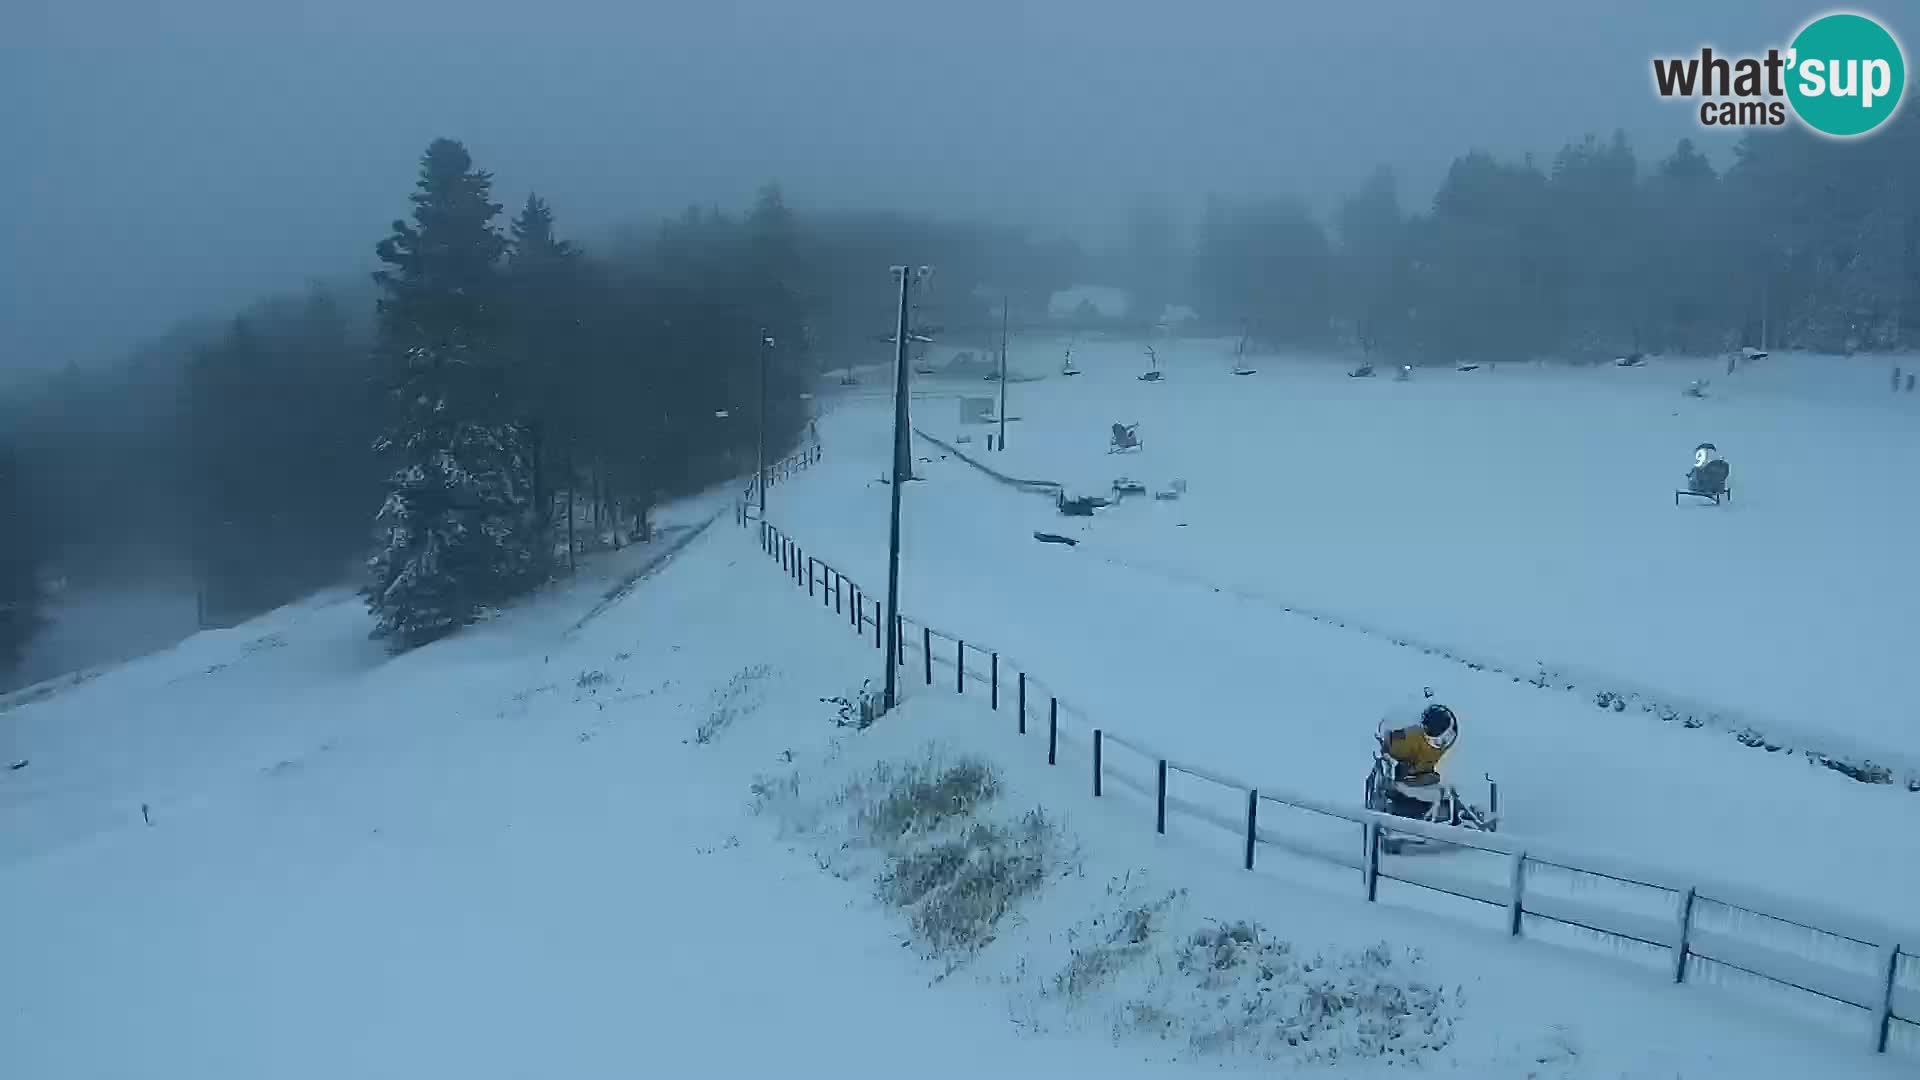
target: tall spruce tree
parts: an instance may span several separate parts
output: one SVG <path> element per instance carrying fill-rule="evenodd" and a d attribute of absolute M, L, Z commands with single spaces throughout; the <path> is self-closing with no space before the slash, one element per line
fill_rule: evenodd
<path fill-rule="evenodd" d="M 422 158 L 411 224 L 398 220 L 376 251 L 389 268 L 373 275 L 384 294 L 379 302 L 378 350 L 392 375 L 396 417 L 373 448 L 396 459 L 387 496 L 376 520 L 385 544 L 370 561 L 371 579 L 364 595 L 377 622 L 373 634 L 402 649 L 432 641 L 473 620 L 482 610 L 532 588 L 544 575 L 549 554 L 542 550 L 532 500 L 532 465 L 515 407 L 508 399 L 505 297 L 499 266 L 508 244 L 493 222 L 502 207 L 491 201 L 491 175 L 475 168 L 462 143 L 438 138 Z"/>

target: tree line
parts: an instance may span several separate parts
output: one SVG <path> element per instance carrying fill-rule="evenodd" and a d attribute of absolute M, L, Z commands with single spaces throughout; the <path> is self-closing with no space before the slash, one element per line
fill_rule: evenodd
<path fill-rule="evenodd" d="M 1649 162 L 1620 135 L 1572 141 L 1544 163 L 1474 151 L 1455 159 L 1429 205 L 1408 210 L 1392 172 L 1379 169 L 1323 222 L 1294 198 L 1210 199 L 1190 223 L 1164 203 L 1142 208 L 1115 249 L 1088 251 L 1073 239 L 1012 226 L 875 212 L 795 213 L 772 185 L 739 214 L 699 205 L 655 226 L 624 227 L 590 244 L 566 235 L 552 206 L 528 193 L 509 215 L 459 142 L 437 140 L 422 157 L 410 214 L 376 245 L 382 268 L 373 280 L 266 299 L 227 320 L 185 322 L 106 368 L 69 367 L 0 394 L 0 670 L 39 624 L 44 579 L 185 566 L 219 615 L 243 617 L 355 576 L 367 581 L 377 626 L 401 645 L 428 639 L 546 578 L 571 551 L 566 518 L 588 537 L 641 535 L 658 500 L 751 472 L 758 431 L 760 355 L 770 337 L 766 418 L 772 452 L 785 452 L 807 426 L 806 391 L 821 368 L 886 360 L 894 299 L 885 268 L 907 259 L 937 267 L 924 318 L 951 345 L 990 344 L 1004 298 L 1016 329 L 1042 320 L 1052 292 L 1079 283 L 1125 285 L 1136 300 L 1122 333 L 1148 332 L 1165 303 L 1191 304 L 1206 326 L 1273 344 L 1352 348 L 1417 363 L 1550 357 L 1592 360 L 1634 351 L 1711 352 L 1747 344 L 1839 351 L 1920 345 L 1920 115 L 1907 111 L 1869 139 L 1840 142 L 1792 130 L 1752 133 L 1719 170 L 1687 140 Z"/>
<path fill-rule="evenodd" d="M 46 576 L 183 570 L 193 576 L 214 618 L 238 619 L 354 577 L 365 581 L 376 630 L 400 648 L 429 640 L 563 570 L 574 545 L 644 538 L 659 501 L 753 472 L 763 396 L 769 456 L 787 453 L 807 429 L 810 387 L 822 365 L 878 362 L 891 355 L 892 264 L 911 258 L 940 263 L 944 315 L 985 323 L 987 302 L 977 288 L 999 267 L 997 286 L 1043 298 L 1073 274 L 1071 258 L 1030 243 L 1022 230 L 873 211 L 798 216 L 772 184 L 741 214 L 699 205 L 652 228 L 620 228 L 595 251 L 565 235 L 550 204 L 531 192 L 508 215 L 461 143 L 437 139 L 422 156 L 410 212 L 375 246 L 381 268 L 366 285 L 316 285 L 300 295 L 267 298 L 226 321 L 184 323 L 111 367 L 67 368 L 0 397 L 0 672 L 39 623 Z"/>
<path fill-rule="evenodd" d="M 1296 199 L 1209 200 L 1196 230 L 1191 279 L 1196 304 L 1216 322 L 1275 344 L 1345 344 L 1418 363 L 1558 357 L 1579 360 L 1642 352 L 1707 353 L 1749 345 L 1837 352 L 1887 350 L 1920 345 L 1920 138 L 1920 115 L 1908 110 L 1870 138 L 1840 142 L 1793 129 L 1752 132 L 1735 147 L 1731 164 L 1718 171 L 1689 139 L 1656 160 L 1642 160 L 1622 133 L 1568 143 L 1546 163 L 1473 151 L 1454 160 L 1426 210 L 1405 209 L 1392 171 L 1376 171 L 1324 224 Z"/>

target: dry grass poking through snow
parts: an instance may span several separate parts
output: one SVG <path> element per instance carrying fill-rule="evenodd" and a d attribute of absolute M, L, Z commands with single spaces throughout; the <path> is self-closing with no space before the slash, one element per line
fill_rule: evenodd
<path fill-rule="evenodd" d="M 696 728 L 694 742 L 703 745 L 711 742 L 742 716 L 750 715 L 764 703 L 765 695 L 763 683 L 772 671 L 768 665 L 761 664 L 745 668 L 731 677 L 723 687 L 713 693 L 709 702 L 708 715 Z"/>
<path fill-rule="evenodd" d="M 980 975 L 1012 992 L 1014 1020 L 1029 1031 L 1093 1029 L 1119 1042 L 1164 1044 L 1175 1058 L 1307 1065 L 1420 1063 L 1451 1045 L 1464 1005 L 1461 992 L 1422 977 L 1420 954 L 1382 942 L 1360 950 L 1305 949 L 1251 921 L 1219 922 L 1196 917 L 1185 890 L 1149 890 L 1135 873 L 1100 890 L 1081 880 L 1081 855 L 1064 828 L 1039 808 L 1016 813 L 1005 808 L 1002 780 L 987 760 L 928 746 L 912 757 L 856 766 L 839 758 L 867 736 L 841 740 L 821 764 L 755 782 L 756 810 L 777 816 L 785 837 L 801 841 L 829 873 L 870 886 L 882 905 L 905 916 L 908 942 L 949 974 L 1006 936 L 996 951 L 1000 972 Z M 1051 914 L 1065 922 L 1090 909 L 1097 913 L 1060 932 L 1038 922 Z"/>
<path fill-rule="evenodd" d="M 1420 955 L 1383 942 L 1361 950 L 1304 951 L 1253 922 L 1193 920 L 1184 889 L 1153 894 L 1127 880 L 1109 887 L 1113 907 L 1066 934 L 1071 945 L 1067 959 L 1050 974 L 1021 973 L 1028 990 L 1019 1010 L 1034 1028 L 1105 1026 L 1117 1042 L 1151 1039 L 1172 1044 L 1178 1056 L 1190 1058 L 1240 1057 L 1305 1065 L 1328 1065 L 1358 1061 L 1416 1063 L 1449 1045 L 1464 1004 L 1462 992 L 1419 979 Z"/>
<path fill-rule="evenodd" d="M 911 942 L 928 958 L 944 962 L 949 972 L 993 941 L 1003 923 L 1071 861 L 1056 824 L 1039 807 L 1010 817 L 996 814 L 1000 785 L 990 765 L 972 756 L 948 760 L 939 748 L 929 747 L 922 759 L 884 762 L 829 789 L 824 798 L 809 799 L 799 772 L 754 784 L 760 808 L 778 812 L 786 832 L 809 838 L 823 867 L 846 879 L 870 881 L 878 899 L 906 916 Z"/>

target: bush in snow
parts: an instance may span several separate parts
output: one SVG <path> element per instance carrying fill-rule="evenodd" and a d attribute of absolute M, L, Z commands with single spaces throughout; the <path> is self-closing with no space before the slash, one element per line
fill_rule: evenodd
<path fill-rule="evenodd" d="M 877 899 L 907 916 L 910 940 L 925 957 L 947 961 L 949 971 L 993 940 L 1004 918 L 1035 894 L 1064 860 L 1059 827 L 1037 807 L 1010 820 L 989 817 L 1001 783 L 985 762 L 971 756 L 948 761 L 935 749 L 921 759 L 904 762 L 882 762 L 834 788 L 822 801 L 803 798 L 800 774 L 755 782 L 760 807 L 776 808 L 791 830 L 814 838 L 821 866 L 842 877 L 872 881 Z"/>
<path fill-rule="evenodd" d="M 1450 1044 L 1462 1002 L 1459 994 L 1416 977 L 1419 954 L 1382 943 L 1358 951 L 1328 950 L 1309 953 L 1247 921 L 1209 922 L 1182 931 L 1187 899 L 1181 889 L 1151 895 L 1132 885 L 1108 889 L 1117 905 L 1066 935 L 1074 948 L 1054 974 L 1040 980 L 1030 1005 L 1058 1009 L 1070 1025 L 1091 1017 L 1120 1041 L 1149 1037 L 1174 1044 L 1187 1057 L 1244 1057 L 1301 1064 L 1330 1064 L 1360 1060 L 1414 1063 Z"/>
<path fill-rule="evenodd" d="M 769 675 L 771 668 L 765 664 L 749 666 L 732 676 L 726 685 L 714 692 L 710 700 L 707 718 L 698 725 L 694 738 L 695 742 L 703 745 L 709 743 L 741 716 L 749 715 L 761 705 L 763 700 L 759 692 L 760 683 Z"/>

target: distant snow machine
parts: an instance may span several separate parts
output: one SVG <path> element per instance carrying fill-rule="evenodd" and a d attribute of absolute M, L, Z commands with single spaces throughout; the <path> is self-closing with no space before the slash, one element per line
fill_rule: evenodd
<path fill-rule="evenodd" d="M 1409 381 L 1411 377 L 1412 371 L 1411 365 L 1402 365 L 1396 374 L 1395 381 Z"/>
<path fill-rule="evenodd" d="M 1645 366 L 1647 361 L 1646 355 L 1642 352 L 1633 352 L 1616 358 L 1615 362 L 1616 366 L 1625 367 L 1632 367 Z"/>
<path fill-rule="evenodd" d="M 1675 492 L 1675 506 L 1679 505 L 1682 495 L 1710 500 L 1716 505 L 1723 501 L 1732 501 L 1729 480 L 1730 464 L 1717 456 L 1717 449 L 1712 443 L 1702 443 L 1696 447 L 1693 466 L 1686 474 L 1686 488 Z"/>
<path fill-rule="evenodd" d="M 1129 425 L 1116 422 L 1111 425 L 1111 432 L 1109 453 L 1116 453 L 1140 450 L 1142 445 L 1137 434 L 1138 423 Z"/>
<path fill-rule="evenodd" d="M 1151 345 L 1147 345 L 1144 352 L 1150 358 L 1151 369 L 1137 377 L 1140 381 L 1149 382 L 1158 382 L 1162 380 L 1162 374 L 1158 366 L 1157 352 Z"/>
<path fill-rule="evenodd" d="M 1374 365 L 1370 363 L 1364 363 L 1347 373 L 1349 378 L 1369 378 L 1374 377 L 1375 373 Z"/>

